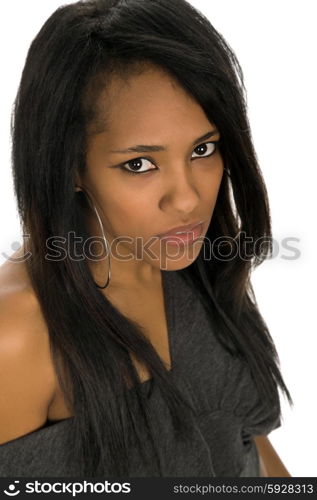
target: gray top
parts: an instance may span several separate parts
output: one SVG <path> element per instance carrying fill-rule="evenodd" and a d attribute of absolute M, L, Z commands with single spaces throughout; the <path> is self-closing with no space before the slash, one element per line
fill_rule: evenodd
<path fill-rule="evenodd" d="M 167 408 L 155 383 L 150 393 L 149 404 L 153 433 L 159 442 L 160 456 L 164 476 L 177 477 L 242 476 L 246 477 L 259 476 L 259 458 L 252 436 L 261 434 L 266 435 L 281 425 L 279 401 L 275 407 L 267 408 L 260 399 L 254 382 L 247 365 L 226 351 L 216 338 L 209 320 L 196 292 L 186 282 L 178 271 L 162 271 L 164 296 L 172 365 L 169 375 L 195 407 L 198 415 L 194 424 L 191 438 L 185 443 L 177 442 Z M 48 423 L 43 427 L 21 437 L 0 445 L 0 476 L 76 477 L 76 464 L 69 459 L 69 447 L 66 440 L 73 422 L 73 417 L 58 422 Z M 130 453 L 132 466 L 130 477 L 151 477 L 159 475 L 150 454 L 146 460 L 139 455 L 138 448 L 131 443 Z M 146 392 L 153 385 L 148 380 L 140 384 Z M 133 387 L 129 392 L 132 406 L 136 400 Z"/>

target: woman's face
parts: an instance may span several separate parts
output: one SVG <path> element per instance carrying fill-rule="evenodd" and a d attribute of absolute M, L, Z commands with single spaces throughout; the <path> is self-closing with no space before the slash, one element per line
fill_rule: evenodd
<path fill-rule="evenodd" d="M 107 92 L 100 95 L 98 102 L 99 113 L 107 115 L 107 123 L 103 132 L 88 135 L 87 168 L 84 177 L 80 179 L 80 184 L 89 191 L 102 220 L 106 236 L 111 247 L 116 266 L 126 270 L 132 266 L 150 266 L 156 269 L 177 270 L 188 266 L 196 259 L 201 249 L 205 235 L 212 217 L 223 173 L 223 163 L 220 153 L 211 141 L 218 141 L 220 136 L 215 127 L 207 118 L 202 109 L 192 97 L 168 75 L 158 68 L 153 67 L 124 81 L 118 77 L 113 78 Z M 175 238 L 174 245 L 156 236 L 179 226 L 195 223 L 203 221 L 201 238 L 193 243 L 183 243 Z M 91 213 L 90 225 L 94 235 L 101 235 L 95 214 Z"/>

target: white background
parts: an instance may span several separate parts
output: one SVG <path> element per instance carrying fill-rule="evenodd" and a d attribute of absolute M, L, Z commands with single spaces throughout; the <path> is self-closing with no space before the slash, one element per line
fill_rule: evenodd
<path fill-rule="evenodd" d="M 293 0 L 190 0 L 192 4 L 205 14 L 234 50 L 242 66 L 248 95 L 249 116 L 256 150 L 268 190 L 272 214 L 273 234 L 278 250 L 276 257 L 264 263 L 253 273 L 253 282 L 260 310 L 268 325 L 280 356 L 282 372 L 295 403 L 292 411 L 282 398 L 283 426 L 270 434 L 270 439 L 292 476 L 317 476 L 317 446 L 316 427 L 317 419 L 316 386 L 317 378 L 316 355 L 316 324 L 315 320 L 316 300 L 316 202 L 316 119 L 317 115 L 316 92 L 317 87 L 316 66 L 317 35 L 316 31 L 315 0 L 304 0 L 300 4 Z M 19 0 L 4 3 L 1 7 L 1 20 L 0 41 L 2 69 L 0 104 L 1 149 L 0 188 L 0 263 L 4 261 L 3 253 L 12 254 L 11 243 L 21 241 L 20 232 L 12 186 L 10 163 L 10 113 L 28 48 L 43 23 L 56 8 L 64 3 L 59 0 Z M 301 253 L 297 259 L 288 260 L 294 253 L 282 247 L 282 240 L 287 237 L 298 238 L 292 244 Z"/>

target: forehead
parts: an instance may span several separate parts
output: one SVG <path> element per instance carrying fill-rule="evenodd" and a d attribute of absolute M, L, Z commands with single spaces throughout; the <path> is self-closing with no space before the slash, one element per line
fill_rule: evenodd
<path fill-rule="evenodd" d="M 209 122 L 202 108 L 186 90 L 169 74 L 162 69 L 154 66 L 150 66 L 126 75 L 122 74 L 112 76 L 108 83 L 100 93 L 96 102 L 96 110 L 98 129 L 98 133 L 106 132 L 114 136 L 128 134 L 141 135 L 155 133 L 159 130 L 168 130 L 188 127 L 197 134 L 197 127 L 204 128 Z"/>

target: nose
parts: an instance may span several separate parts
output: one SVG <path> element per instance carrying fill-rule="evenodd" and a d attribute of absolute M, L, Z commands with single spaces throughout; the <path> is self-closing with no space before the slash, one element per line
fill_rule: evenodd
<path fill-rule="evenodd" d="M 193 217 L 191 215 L 196 213 L 196 209 L 200 201 L 200 194 L 192 173 L 192 165 L 182 163 L 178 165 L 175 162 L 172 167 L 166 169 L 166 178 L 164 178 L 164 183 L 163 194 L 160 200 L 160 209 L 170 214 L 174 212 L 178 216 L 180 221 L 184 220 L 184 223 Z"/>

